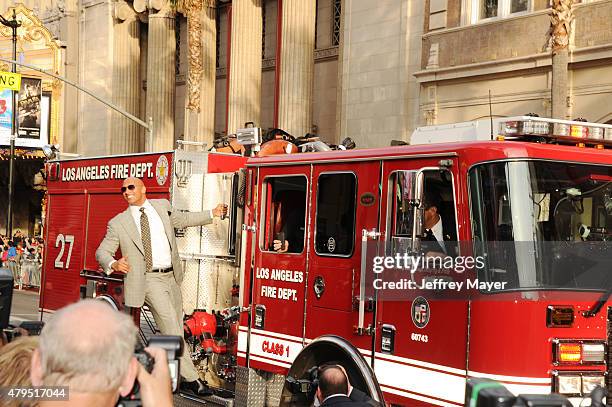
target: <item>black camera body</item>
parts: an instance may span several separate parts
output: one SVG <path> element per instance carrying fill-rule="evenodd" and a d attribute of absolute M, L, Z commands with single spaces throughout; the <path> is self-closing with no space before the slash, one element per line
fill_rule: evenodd
<path fill-rule="evenodd" d="M 9 319 L 11 310 L 13 291 L 13 286 L 14 282 L 12 273 L 10 269 L 0 267 L 0 331 L 8 327 L 9 325 Z"/>
<path fill-rule="evenodd" d="M 178 392 L 180 377 L 180 357 L 183 353 L 183 341 L 180 336 L 162 335 L 156 335 L 149 339 L 148 347 L 155 347 L 164 349 L 166 352 L 172 388 L 172 393 Z M 135 382 L 132 391 L 125 397 L 120 398 L 116 407 L 138 407 L 142 406 L 139 383 Z M 153 371 L 156 361 L 145 349 L 140 342 L 135 349 L 134 356 L 149 374 Z"/>
<path fill-rule="evenodd" d="M 492 380 L 479 378 L 471 378 L 467 380 L 466 391 L 465 407 L 572 407 L 571 402 L 565 397 L 559 394 L 523 394 L 516 396 L 502 385 Z"/>
<path fill-rule="evenodd" d="M 6 336 L 8 342 L 12 342 L 14 340 L 22 336 L 24 331 L 27 333 L 27 336 L 39 336 L 45 324 L 43 321 L 23 321 L 17 326 L 9 325 L 8 328 L 3 329 L 3 331 Z"/>

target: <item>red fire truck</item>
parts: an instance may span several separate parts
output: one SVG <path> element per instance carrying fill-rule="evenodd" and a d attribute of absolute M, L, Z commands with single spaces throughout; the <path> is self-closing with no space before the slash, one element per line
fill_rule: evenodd
<path fill-rule="evenodd" d="M 235 257 L 221 252 L 211 261 L 231 263 L 226 284 L 192 293 L 183 285 L 188 310 L 217 311 L 238 304 L 233 314 L 240 312 L 239 326 L 222 331 L 236 336 L 235 403 L 239 405 L 311 405 L 314 368 L 330 362 L 344 365 L 353 386 L 390 405 L 463 406 L 468 377 L 495 379 L 515 393 L 560 393 L 579 400 L 598 385 L 608 386 L 608 345 L 612 317 L 611 282 L 607 277 L 611 257 L 606 245 L 612 236 L 612 126 L 523 116 L 416 129 L 410 145 L 364 150 L 318 152 L 251 158 L 220 156 L 217 170 L 210 169 L 215 153 L 199 153 L 208 156 L 208 172 L 225 173 L 239 185 L 229 189 L 232 206 Z M 145 178 L 148 190 L 170 198 L 182 210 L 200 210 L 204 204 L 182 205 L 175 198 L 179 180 L 185 193 L 201 189 L 201 180 L 185 174 L 204 174 L 205 170 L 186 172 L 189 165 L 175 153 L 50 162 L 47 167 L 49 182 L 48 242 L 41 307 L 52 310 L 79 298 L 79 286 L 88 291 L 84 272 L 98 270 L 93 254 L 103 235 L 106 220 L 123 208 L 116 191 L 122 176 L 113 166 L 127 164 Z M 398 297 L 373 288 L 372 272 L 377 258 L 396 258 L 402 254 L 424 252 L 423 222 L 429 191 L 434 191 L 443 231 L 442 251 L 451 252 L 453 241 L 472 245 L 466 249 L 461 243 L 452 260 L 469 255 L 480 258 L 483 264 L 442 278 L 407 279 Z M 201 265 L 208 254 L 201 243 L 195 256 L 182 249 L 186 264 L 197 261 L 194 286 L 212 270 Z M 201 342 L 223 343 L 215 329 L 192 333 Z M 471 288 L 472 296 L 447 295 L 445 289 L 461 282 Z M 204 312 L 188 319 L 188 327 L 207 318 Z M 238 302 L 227 293 L 239 286 Z M 158 175 L 158 162 L 166 157 L 165 169 Z M 226 369 L 235 361 L 231 358 L 222 359 Z M 121 291 L 104 281 L 105 290 Z M 436 280 L 434 290 L 422 283 Z M 163 179 L 174 180 L 169 191 Z M 203 188 L 207 195 L 217 187 Z M 227 382 L 230 374 L 218 375 Z M 226 301 L 210 300 L 218 295 Z"/>

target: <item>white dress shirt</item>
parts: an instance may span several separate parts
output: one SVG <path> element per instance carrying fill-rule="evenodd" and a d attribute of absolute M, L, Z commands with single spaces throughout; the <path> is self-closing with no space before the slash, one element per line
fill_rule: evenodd
<path fill-rule="evenodd" d="M 172 267 L 172 260 L 170 244 L 162 221 L 158 213 L 147 199 L 142 206 L 145 208 L 145 212 L 148 218 L 151 238 L 152 260 L 152 265 L 153 269 L 162 269 Z M 141 226 L 140 221 L 141 217 L 140 206 L 133 205 L 129 206 L 130 211 L 138 230 L 141 235 Z"/>
<path fill-rule="evenodd" d="M 439 218 L 437 223 L 431 228 L 431 230 L 438 243 L 444 252 L 446 253 L 446 249 L 444 239 L 444 233 L 441 218 Z"/>
<path fill-rule="evenodd" d="M 145 212 L 148 218 L 151 238 L 152 264 L 152 269 L 168 268 L 172 266 L 172 261 L 171 250 L 169 240 L 166 234 L 163 223 L 158 213 L 147 199 L 142 206 L 145 208 Z M 140 219 L 141 217 L 140 206 L 130 205 L 129 209 L 138 231 L 141 236 L 141 230 Z M 112 265 L 118 260 L 114 260 L 109 265 L 109 269 L 112 269 Z"/>

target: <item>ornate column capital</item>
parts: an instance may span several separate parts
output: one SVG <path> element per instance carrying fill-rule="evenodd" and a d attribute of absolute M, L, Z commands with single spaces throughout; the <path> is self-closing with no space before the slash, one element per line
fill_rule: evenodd
<path fill-rule="evenodd" d="M 178 0 L 176 4 L 177 10 L 187 17 L 188 33 L 188 61 L 189 65 L 188 74 L 188 101 L 186 107 L 189 110 L 199 113 L 201 109 L 200 104 L 201 93 L 200 90 L 200 84 L 203 72 L 203 62 L 202 57 L 203 53 L 202 34 L 202 11 L 206 8 L 210 8 L 216 6 L 216 0 Z"/>
<path fill-rule="evenodd" d="M 175 13 L 175 8 L 169 0 L 134 0 L 133 5 L 134 9 L 139 13 L 143 13 L 148 11 L 150 16 L 156 15 L 162 17 L 173 17 Z"/>
<path fill-rule="evenodd" d="M 211 8 L 216 7 L 216 0 L 176 0 L 176 10 L 181 13 L 188 17 L 191 14 L 196 13 L 200 11 L 205 8 Z"/>
<path fill-rule="evenodd" d="M 138 14 L 131 5 L 124 1 L 119 1 L 114 4 L 113 14 L 114 18 L 122 22 L 134 19 L 138 17 Z"/>

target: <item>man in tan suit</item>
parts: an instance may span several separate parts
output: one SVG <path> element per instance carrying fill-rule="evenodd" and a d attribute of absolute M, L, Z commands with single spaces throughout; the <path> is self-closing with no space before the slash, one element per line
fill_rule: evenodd
<path fill-rule="evenodd" d="M 125 211 L 112 218 L 108 223 L 106 235 L 96 251 L 96 259 L 107 274 L 118 272 L 125 274 L 124 281 L 125 305 L 131 307 L 139 307 L 147 303 L 162 334 L 183 336 L 182 301 L 180 288 L 183 278 L 183 273 L 175 239 L 174 229 L 211 223 L 214 216 L 221 217 L 227 215 L 227 205 L 218 204 L 212 211 L 193 213 L 175 211 L 166 199 L 146 200 L 146 188 L 139 178 L 127 178 L 123 183 L 121 191 L 129 206 Z M 208 391 L 207 386 L 201 381 L 187 350 L 180 361 L 180 372 L 184 379 L 182 387 L 204 396 Z M 122 257 L 118 260 L 114 258 L 117 249 L 121 249 Z"/>

